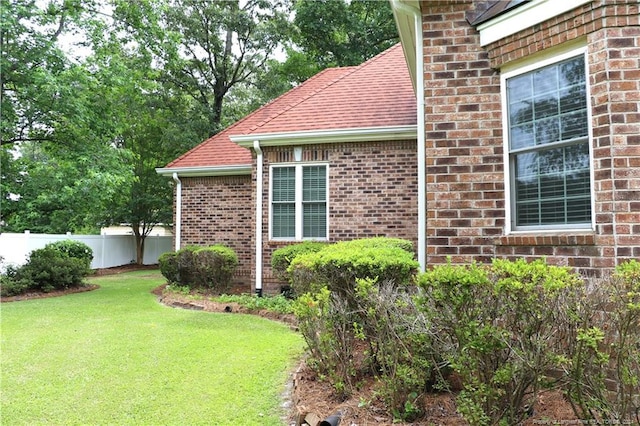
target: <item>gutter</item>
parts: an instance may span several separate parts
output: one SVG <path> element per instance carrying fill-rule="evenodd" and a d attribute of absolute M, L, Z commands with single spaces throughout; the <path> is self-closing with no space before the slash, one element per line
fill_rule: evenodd
<path fill-rule="evenodd" d="M 422 34 L 422 15 L 420 9 L 416 7 L 407 5 L 399 0 L 391 0 L 392 7 L 395 11 L 410 15 L 414 17 L 416 69 L 415 71 L 416 81 L 417 117 L 417 144 L 418 166 L 418 261 L 422 272 L 426 271 L 426 171 L 425 122 L 424 73 L 423 69 L 424 63 L 423 41 Z"/>
<path fill-rule="evenodd" d="M 243 175 L 250 175 L 252 171 L 252 165 L 250 164 L 243 165 L 242 163 L 238 165 L 221 166 L 189 167 L 178 167 L 156 168 L 156 173 L 165 176 L 172 176 L 177 173 L 183 177 L 197 177 Z"/>
<path fill-rule="evenodd" d="M 366 142 L 379 141 L 398 140 L 413 139 L 416 135 L 416 125 L 405 125 L 401 126 L 379 127 L 319 130 L 275 133 L 252 134 L 242 135 L 230 135 L 231 141 L 242 147 L 250 148 L 255 140 L 258 138 L 263 146 L 283 146 L 307 144 L 355 142 L 368 141 Z"/>
<path fill-rule="evenodd" d="M 262 269 L 263 265 L 262 258 L 262 235 L 263 231 L 262 227 L 263 211 L 262 199 L 263 193 L 263 154 L 259 140 L 253 140 L 253 147 L 257 155 L 256 186 L 256 219 L 255 254 L 256 258 L 255 265 L 255 292 L 258 297 L 262 297 Z"/>
<path fill-rule="evenodd" d="M 181 226 L 182 204 L 181 200 L 182 198 L 182 185 L 178 175 L 175 171 L 172 176 L 174 181 L 176 184 L 176 212 L 175 235 L 175 251 L 179 251 L 181 244 Z"/>

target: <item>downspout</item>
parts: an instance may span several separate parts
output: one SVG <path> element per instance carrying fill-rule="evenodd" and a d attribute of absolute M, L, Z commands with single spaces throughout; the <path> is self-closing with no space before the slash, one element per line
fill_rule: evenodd
<path fill-rule="evenodd" d="M 174 181 L 176 184 L 176 213 L 175 236 L 175 251 L 180 250 L 181 242 L 181 212 L 182 214 L 181 199 L 182 185 L 177 173 L 174 172 L 172 176 Z"/>
<path fill-rule="evenodd" d="M 424 62 L 422 27 L 422 15 L 420 9 L 400 2 L 399 0 L 392 0 L 392 5 L 394 9 L 404 12 L 414 17 L 416 60 L 416 88 L 417 110 L 417 145 L 418 167 L 418 261 L 420 266 L 420 270 L 424 272 L 426 268 L 426 170 L 425 123 L 424 74 L 423 70 Z"/>
<path fill-rule="evenodd" d="M 258 297 L 262 297 L 263 288 L 262 287 L 262 232 L 263 207 L 262 203 L 263 193 L 263 153 L 261 149 L 259 140 L 254 140 L 254 149 L 257 155 L 256 186 L 256 221 L 255 254 L 256 258 L 255 265 L 255 292 Z"/>

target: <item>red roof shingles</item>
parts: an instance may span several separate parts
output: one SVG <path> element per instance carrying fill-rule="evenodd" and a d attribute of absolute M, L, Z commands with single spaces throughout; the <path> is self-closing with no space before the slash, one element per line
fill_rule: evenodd
<path fill-rule="evenodd" d="M 249 150 L 239 146 L 230 140 L 230 136 L 254 134 L 274 134 L 292 132 L 365 128 L 416 125 L 416 111 L 415 96 L 400 44 L 398 44 L 359 66 L 327 69 L 250 114 L 246 117 L 203 142 L 169 164 L 166 168 L 201 167 L 225 167 L 251 164 L 251 154 Z"/>

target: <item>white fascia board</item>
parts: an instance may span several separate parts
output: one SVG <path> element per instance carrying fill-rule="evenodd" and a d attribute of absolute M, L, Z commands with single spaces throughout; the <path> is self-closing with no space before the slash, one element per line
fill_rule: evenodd
<path fill-rule="evenodd" d="M 417 44 L 416 35 L 414 20 L 411 10 L 420 13 L 420 6 L 418 1 L 412 0 L 390 0 L 393 13 L 404 54 L 414 89 L 416 92 L 416 42 Z"/>
<path fill-rule="evenodd" d="M 480 42 L 481 46 L 485 46 L 503 38 L 540 23 L 592 1 L 593 0 L 533 0 L 479 25 L 478 30 L 480 33 Z"/>
<path fill-rule="evenodd" d="M 214 176 L 248 175 L 250 175 L 252 170 L 252 164 L 246 165 L 228 166 L 206 167 L 189 167 L 167 168 L 157 168 L 155 169 L 158 174 L 166 176 L 171 176 L 175 173 L 181 177 L 191 177 Z"/>
<path fill-rule="evenodd" d="M 276 133 L 238 135 L 233 135 L 229 138 L 235 143 L 242 147 L 251 148 L 255 140 L 260 141 L 261 146 L 282 146 L 308 144 L 339 143 L 350 142 L 369 142 L 391 140 L 396 140 L 415 139 L 417 136 L 417 125 L 409 125 L 407 126 L 381 127 L 328 130 Z"/>

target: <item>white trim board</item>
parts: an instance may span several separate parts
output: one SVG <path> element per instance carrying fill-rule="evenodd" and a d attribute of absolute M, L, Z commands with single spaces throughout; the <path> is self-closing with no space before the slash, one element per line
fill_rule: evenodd
<path fill-rule="evenodd" d="M 542 22 L 583 5 L 591 2 L 591 0 L 533 0 L 533 1 L 523 4 L 508 12 L 491 19 L 488 21 L 479 25 L 478 30 L 480 33 L 480 45 L 485 46 L 496 41 Z"/>

